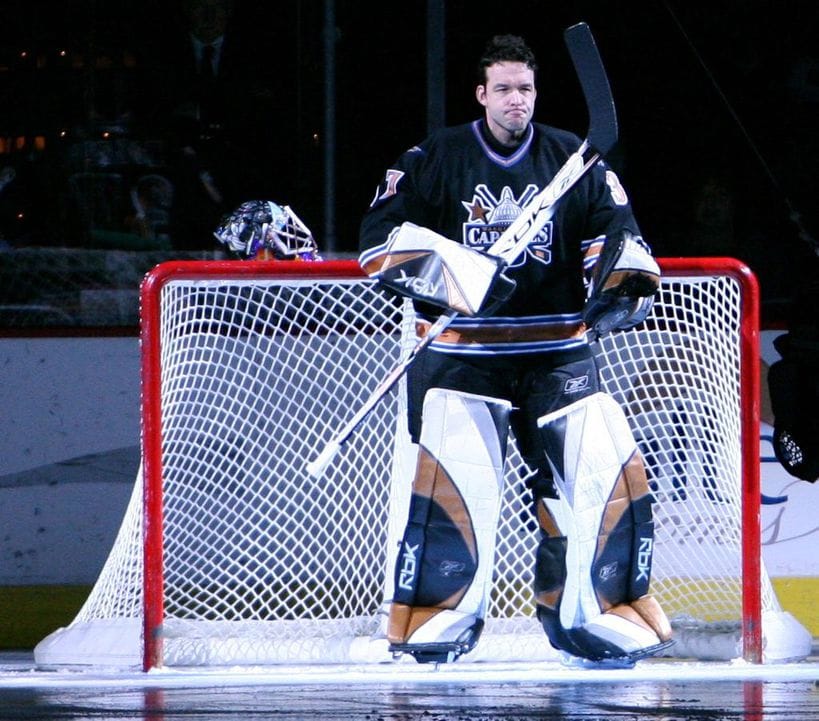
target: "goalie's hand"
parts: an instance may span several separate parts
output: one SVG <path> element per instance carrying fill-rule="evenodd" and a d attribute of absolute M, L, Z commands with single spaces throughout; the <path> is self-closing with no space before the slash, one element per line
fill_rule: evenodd
<path fill-rule="evenodd" d="M 615 235 L 607 236 L 596 264 L 592 272 L 588 298 L 583 311 L 583 318 L 593 340 L 612 331 L 629 329 L 644 321 L 651 310 L 660 279 L 659 267 L 640 239 L 633 236 L 627 230 Z"/>

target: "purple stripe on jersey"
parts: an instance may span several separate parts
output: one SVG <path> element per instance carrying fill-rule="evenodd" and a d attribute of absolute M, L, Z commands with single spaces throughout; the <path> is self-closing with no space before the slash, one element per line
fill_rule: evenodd
<path fill-rule="evenodd" d="M 495 163 L 503 167 L 510 167 L 515 164 L 527 154 L 533 138 L 534 132 L 532 124 L 530 123 L 527 130 L 527 135 L 525 139 L 514 153 L 508 156 L 501 155 L 493 150 L 484 139 L 480 130 L 481 120 L 477 120 L 471 123 L 472 130 L 477 140 L 487 157 Z"/>

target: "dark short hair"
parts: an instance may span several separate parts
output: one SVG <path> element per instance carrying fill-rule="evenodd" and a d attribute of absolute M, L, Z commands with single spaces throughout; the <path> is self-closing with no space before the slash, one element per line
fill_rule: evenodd
<path fill-rule="evenodd" d="M 476 80 L 478 84 L 483 85 L 486 81 L 486 69 L 493 64 L 500 62 L 523 62 L 534 72 L 538 71 L 534 53 L 528 46 L 522 37 L 508 34 L 506 35 L 496 35 L 488 42 L 478 63 Z"/>

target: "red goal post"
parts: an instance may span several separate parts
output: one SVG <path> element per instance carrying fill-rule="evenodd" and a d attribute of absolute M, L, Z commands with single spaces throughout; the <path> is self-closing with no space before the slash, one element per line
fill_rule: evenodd
<path fill-rule="evenodd" d="M 250 279 L 263 277 L 325 279 L 364 276 L 355 260 L 313 263 L 214 263 L 184 262 L 162 265 L 148 277 L 142 295 L 142 339 L 144 399 L 143 403 L 144 473 L 147 480 L 145 487 L 145 627 L 145 669 L 162 664 L 163 593 L 162 474 L 161 391 L 161 348 L 156 346 L 161 334 L 156 326 L 161 322 L 160 291 L 155 289 L 171 280 L 196 280 L 220 276 Z M 757 446 L 759 434 L 759 292 L 754 276 L 746 266 L 732 259 L 720 258 L 672 258 L 661 260 L 664 278 L 676 277 L 722 275 L 732 277 L 740 288 L 741 297 L 739 326 L 742 421 L 742 522 L 743 532 L 742 575 L 744 579 L 760 579 L 760 564 L 759 463 Z M 759 663 L 762 657 L 761 593 L 760 582 L 743 582 L 742 587 L 742 624 L 743 656 L 749 661 Z"/>
<path fill-rule="evenodd" d="M 761 617 L 762 609 L 761 586 L 762 567 L 760 503 L 761 492 L 758 441 L 760 433 L 760 296 L 758 284 L 754 275 L 746 265 L 733 258 L 716 257 L 712 258 L 669 258 L 659 259 L 664 278 L 688 277 L 693 274 L 701 276 L 724 275 L 733 279 L 738 285 L 742 301 L 739 306 L 739 357 L 741 422 L 740 429 L 741 438 L 742 520 L 743 535 L 742 572 L 743 577 L 757 582 L 742 584 L 742 622 L 743 656 L 748 662 L 761 663 L 763 638 Z"/>
<path fill-rule="evenodd" d="M 293 262 L 179 261 L 156 266 L 141 288 L 142 471 L 115 545 L 89 598 L 72 625 L 40 643 L 34 657 L 49 663 L 102 663 L 109 655 L 141 664 L 145 670 L 159 666 L 382 662 L 390 659 L 381 628 L 383 587 L 392 562 L 389 543 L 406 511 L 415 453 L 404 428 L 405 391 L 401 384 L 364 420 L 321 479 L 311 478 L 304 468 L 415 342 L 411 304 L 384 293 L 352 261 Z M 655 498 L 655 563 L 652 591 L 666 607 L 675 629 L 674 655 L 703 658 L 743 658 L 754 663 L 797 658 L 804 652 L 804 630 L 782 613 L 762 561 L 760 541 L 759 416 L 759 289 L 751 271 L 731 258 L 660 258 L 664 281 L 651 318 L 637 329 L 604 337 L 595 345 L 603 386 L 623 406 L 645 458 Z M 490 606 L 481 642 L 458 662 L 554 658 L 533 613 L 531 561 L 538 535 L 527 504 L 525 480 L 529 473 L 512 440 L 507 465 Z"/>

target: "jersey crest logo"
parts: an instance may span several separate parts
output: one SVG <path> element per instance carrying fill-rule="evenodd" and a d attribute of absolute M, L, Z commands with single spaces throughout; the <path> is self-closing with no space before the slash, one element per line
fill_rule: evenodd
<path fill-rule="evenodd" d="M 529 184 L 521 194 L 516 198 L 509 186 L 504 186 L 498 199 L 485 184 L 478 184 L 470 201 L 461 201 L 469 216 L 463 226 L 463 243 L 470 248 L 486 251 L 493 244 L 521 213 L 523 209 L 537 193 L 539 189 L 535 184 Z M 529 257 L 546 265 L 551 262 L 552 229 L 553 225 L 550 220 L 527 247 L 526 253 L 510 265 L 513 267 L 523 265 Z"/>

